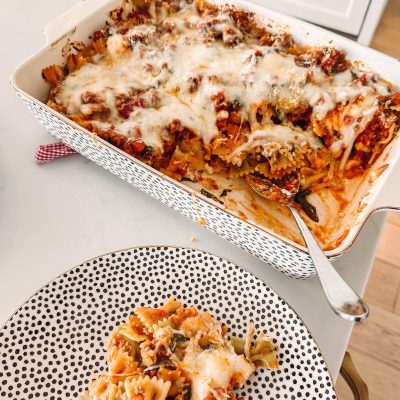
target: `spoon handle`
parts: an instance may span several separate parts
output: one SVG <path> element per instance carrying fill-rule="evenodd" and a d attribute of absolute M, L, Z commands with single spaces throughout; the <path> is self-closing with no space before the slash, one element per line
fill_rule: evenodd
<path fill-rule="evenodd" d="M 332 265 L 320 247 L 310 230 L 301 217 L 295 207 L 289 204 L 288 207 L 291 212 L 308 247 L 309 253 L 315 267 L 325 294 L 330 306 L 337 315 L 342 318 L 351 321 L 360 321 L 368 317 L 369 311 L 367 306 L 357 293 L 347 284 Z"/>

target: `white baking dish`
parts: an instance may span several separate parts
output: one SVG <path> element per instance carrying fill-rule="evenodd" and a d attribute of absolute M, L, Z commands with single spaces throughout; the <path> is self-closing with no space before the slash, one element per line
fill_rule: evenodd
<path fill-rule="evenodd" d="M 44 104 L 48 94 L 48 87 L 41 77 L 41 69 L 52 64 L 63 64 L 62 49 L 69 39 L 86 41 L 90 34 L 104 25 L 108 12 L 120 5 L 121 0 L 85 0 L 47 26 L 45 32 L 47 43 L 44 48 L 17 67 L 11 78 L 12 85 L 27 106 L 49 132 L 88 158 L 130 183 L 195 221 L 202 217 L 207 221 L 207 228 L 290 276 L 298 278 L 307 278 L 314 275 L 315 271 L 305 248 L 256 224 L 244 221 L 231 212 L 225 210 L 217 203 L 149 167 L 87 131 L 75 123 Z M 397 136 L 383 153 L 357 191 L 351 204 L 346 210 L 338 235 L 346 236 L 338 246 L 326 252 L 332 259 L 341 255 L 350 248 L 368 217 L 376 210 L 389 209 L 400 209 L 400 192 L 397 188 L 400 171 L 400 140 Z M 245 1 L 236 1 L 231 3 L 283 24 L 287 24 L 296 41 L 306 44 L 319 44 L 330 43 L 343 49 L 351 60 L 361 60 L 395 85 L 400 87 L 400 63 L 394 59 L 344 38 L 304 22 L 271 11 L 261 6 Z M 213 0 L 218 3 L 226 3 L 227 1 Z M 388 165 L 385 170 L 382 165 Z"/>

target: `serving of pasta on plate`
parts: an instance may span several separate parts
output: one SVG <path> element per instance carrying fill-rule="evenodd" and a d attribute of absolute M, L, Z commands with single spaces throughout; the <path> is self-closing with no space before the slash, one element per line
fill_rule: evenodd
<path fill-rule="evenodd" d="M 262 332 L 254 340 L 254 327 L 250 322 L 246 337 L 228 336 L 228 327 L 214 320 L 209 311 L 200 312 L 194 307 L 185 307 L 172 297 L 160 308 L 136 307 L 126 322 L 119 326 L 112 332 L 107 345 L 108 356 L 107 360 L 108 370 L 91 383 L 83 398 L 89 400 L 162 400 L 166 399 L 189 400 L 237 399 L 234 390 L 242 387 L 258 367 L 265 367 L 271 369 L 278 369 L 278 362 L 274 343 Z"/>

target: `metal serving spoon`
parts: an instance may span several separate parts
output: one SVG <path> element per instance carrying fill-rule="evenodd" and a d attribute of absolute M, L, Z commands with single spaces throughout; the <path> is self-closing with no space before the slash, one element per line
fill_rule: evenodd
<path fill-rule="evenodd" d="M 329 304 L 335 313 L 342 318 L 351 321 L 360 321 L 368 317 L 369 311 L 367 305 L 360 297 L 343 279 L 331 264 L 319 245 L 311 232 L 295 207 L 293 202 L 294 196 L 299 192 L 299 182 L 298 177 L 283 182 L 283 187 L 279 186 L 264 176 L 258 175 L 246 175 L 247 182 L 252 189 L 261 196 L 270 200 L 277 201 L 286 206 L 291 212 L 307 246 L 312 260 L 320 280 L 323 289 Z"/>

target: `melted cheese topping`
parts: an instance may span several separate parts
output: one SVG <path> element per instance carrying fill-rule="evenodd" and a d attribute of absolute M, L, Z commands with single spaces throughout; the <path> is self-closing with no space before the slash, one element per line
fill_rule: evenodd
<path fill-rule="evenodd" d="M 244 355 L 237 355 L 234 351 L 232 347 L 220 349 L 206 350 L 199 352 L 191 352 L 186 354 L 183 363 L 184 367 L 189 373 L 192 383 L 192 391 L 191 400 L 202 400 L 206 398 L 210 391 L 214 391 L 219 388 L 227 388 L 233 376 L 240 386 L 244 384 L 249 377 L 254 371 L 254 366 L 245 359 Z"/>
<path fill-rule="evenodd" d="M 117 132 L 127 136 L 134 136 L 139 127 L 144 143 L 162 151 L 166 128 L 176 119 L 199 136 L 207 145 L 218 132 L 216 125 L 217 118 L 211 98 L 222 91 L 229 101 L 238 101 L 243 107 L 244 112 L 249 113 L 253 106 L 264 101 L 276 105 L 278 109 L 290 110 L 302 105 L 310 105 L 313 109 L 312 119 L 321 120 L 339 103 L 351 102 L 360 96 L 374 100 L 377 94 L 388 94 L 388 88 L 380 82 L 367 85 L 355 84 L 350 70 L 328 77 L 317 65 L 307 68 L 296 65 L 295 58 L 278 47 L 260 46 L 257 41 L 243 36 L 226 13 L 220 11 L 219 15 L 200 17 L 192 4 L 184 4 L 178 12 L 151 24 L 136 26 L 123 35 L 115 33 L 107 39 L 107 54 L 96 56 L 93 63 L 89 63 L 67 76 L 56 97 L 57 103 L 64 106 L 67 114 L 88 113 L 88 104 L 82 104 L 81 95 L 87 91 L 97 94 L 103 99 L 103 103 L 110 111 L 110 116 L 106 121 L 94 119 L 93 124 L 103 130 L 113 127 Z M 306 142 L 313 147 L 319 147 L 318 140 L 312 132 L 301 134 L 293 131 L 289 128 L 276 126 L 261 131 L 255 126 L 247 144 L 235 151 L 240 152 L 251 146 L 267 144 L 274 140 L 279 143 L 289 140 L 297 142 Z M 119 116 L 114 97 L 121 94 L 129 95 L 136 90 L 146 94 L 151 91 L 158 100 L 144 108 L 135 107 L 126 119 Z M 225 41 L 238 39 L 239 43 L 233 46 L 226 46 L 221 39 L 208 44 L 204 39 L 203 28 L 216 19 L 212 29 L 220 33 Z M 343 137 L 332 144 L 333 152 L 351 146 L 357 135 L 349 125 L 343 133 Z M 170 32 L 157 33 L 156 24 L 168 24 L 174 28 Z M 370 108 L 354 111 L 369 116 L 374 108 L 373 101 L 366 101 Z M 197 79 L 197 88 L 192 88 L 193 79 Z"/>

